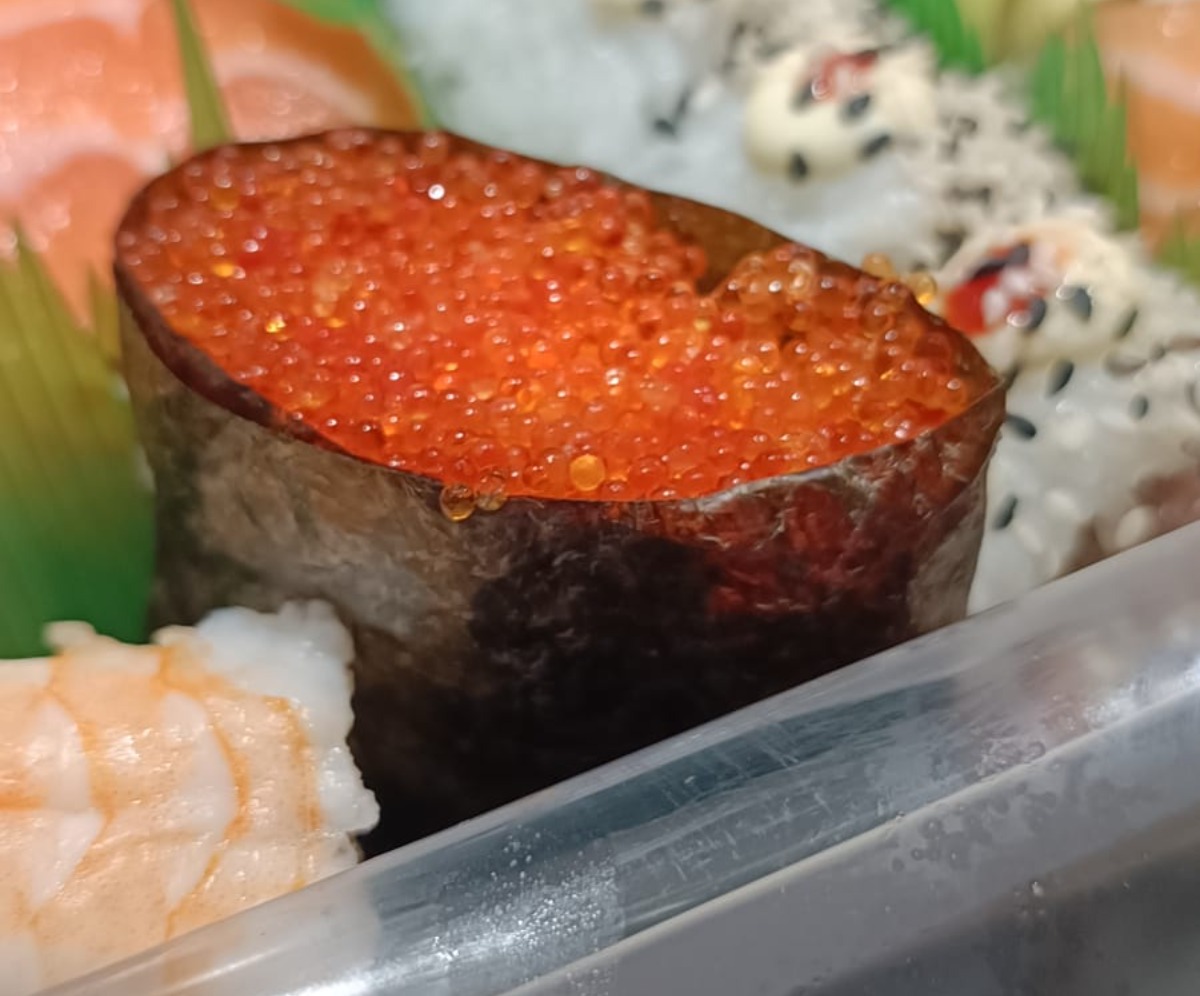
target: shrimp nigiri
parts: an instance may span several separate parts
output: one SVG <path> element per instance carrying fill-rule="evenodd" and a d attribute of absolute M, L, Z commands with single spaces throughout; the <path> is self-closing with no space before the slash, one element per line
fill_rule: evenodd
<path fill-rule="evenodd" d="M 351 722 L 350 637 L 324 603 L 289 604 L 273 616 L 232 608 L 213 613 L 196 627 L 160 630 L 151 646 L 131 646 L 98 636 L 83 624 L 57 624 L 49 630 L 55 657 L 0 663 L 0 964 L 6 970 L 0 993 L 19 996 L 95 969 L 180 934 L 303 886 L 357 863 L 353 835 L 373 828 L 379 814 L 374 798 L 363 786 L 345 743 Z"/>

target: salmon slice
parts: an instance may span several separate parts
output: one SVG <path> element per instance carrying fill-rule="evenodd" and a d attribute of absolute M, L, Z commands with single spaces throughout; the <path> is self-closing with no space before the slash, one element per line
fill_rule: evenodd
<path fill-rule="evenodd" d="M 83 315 L 89 269 L 108 275 L 112 226 L 123 204 L 142 181 L 187 152 L 188 116 L 169 0 L 0 0 L 0 219 L 20 221 L 78 314 Z M 190 0 L 209 52 L 235 134 L 246 141 L 277 138 L 349 124 L 404 128 L 418 120 L 414 105 L 394 71 L 356 31 L 321 23 L 278 0 Z M 11 251 L 12 229 L 0 227 L 0 249 Z"/>
<path fill-rule="evenodd" d="M 1123 2 L 1101 4 L 1097 9 L 1096 30 L 1105 70 L 1114 86 L 1124 85 L 1128 103 L 1130 150 L 1139 171 L 1142 223 L 1148 239 L 1157 244 L 1179 215 L 1189 230 L 1200 233 L 1200 5 L 1191 2 L 1159 3 Z"/>

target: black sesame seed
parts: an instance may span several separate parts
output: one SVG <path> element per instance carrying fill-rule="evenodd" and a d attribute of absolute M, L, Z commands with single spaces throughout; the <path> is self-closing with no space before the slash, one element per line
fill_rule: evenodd
<path fill-rule="evenodd" d="M 1005 372 L 1002 376 L 1002 383 L 1005 391 L 1010 390 L 1023 371 L 1022 364 L 1016 363 Z"/>
<path fill-rule="evenodd" d="M 1067 386 L 1072 378 L 1075 371 L 1075 364 L 1071 361 L 1060 358 L 1050 370 L 1047 386 L 1047 395 L 1052 397 L 1062 392 Z"/>
<path fill-rule="evenodd" d="M 1005 269 L 1008 264 L 1005 258 L 999 259 L 991 259 L 978 266 L 972 273 L 970 279 L 972 281 L 992 276 L 999 273 Z"/>
<path fill-rule="evenodd" d="M 1034 297 L 1030 301 L 1022 318 L 1015 323 L 1021 330 L 1028 334 L 1033 332 L 1040 328 L 1048 315 L 1048 307 L 1045 300 L 1040 297 Z"/>
<path fill-rule="evenodd" d="M 1131 416 L 1135 421 L 1140 420 L 1145 418 L 1149 412 L 1150 406 L 1150 400 L 1144 395 L 1139 394 L 1132 399 L 1130 407 L 1130 412 Z"/>
<path fill-rule="evenodd" d="M 690 89 L 684 89 L 680 94 L 675 107 L 670 114 L 657 118 L 653 123 L 655 131 L 661 134 L 673 137 L 678 135 L 680 128 L 689 110 L 693 94 Z"/>
<path fill-rule="evenodd" d="M 790 178 L 795 181 L 801 181 L 808 177 L 810 169 L 806 159 L 801 153 L 793 153 L 790 159 L 789 164 L 788 173 Z"/>
<path fill-rule="evenodd" d="M 936 233 L 939 240 L 943 261 L 948 259 L 960 249 L 966 240 L 966 230 L 943 230 Z"/>
<path fill-rule="evenodd" d="M 1005 420 L 1005 424 L 1019 438 L 1023 440 L 1031 440 L 1036 437 L 1038 431 L 1033 422 L 1022 416 L 1014 414 L 1008 414 Z"/>
<path fill-rule="evenodd" d="M 976 201 L 983 206 L 988 206 L 992 203 L 994 192 L 993 188 L 987 186 L 971 187 L 954 186 L 946 192 L 949 199 L 960 202 Z M 996 261 L 1001 269 L 1005 265 L 1004 261 Z"/>
<path fill-rule="evenodd" d="M 1059 295 L 1067 307 L 1072 311 L 1083 321 L 1090 321 L 1093 314 L 1093 298 L 1089 291 L 1081 286 L 1073 286 L 1060 289 Z"/>
<path fill-rule="evenodd" d="M 1119 341 L 1125 339 L 1133 329 L 1139 317 L 1139 309 L 1134 305 L 1125 316 L 1120 324 L 1117 328 L 1114 338 Z"/>
<path fill-rule="evenodd" d="M 1186 388 L 1186 397 L 1188 402 L 1194 413 L 1200 416 L 1200 386 L 1196 381 L 1192 381 Z"/>
<path fill-rule="evenodd" d="M 889 134 L 885 133 L 876 136 L 865 143 L 862 148 L 860 154 L 861 158 L 865 160 L 869 160 L 876 157 L 888 149 L 893 144 L 893 137 Z"/>
<path fill-rule="evenodd" d="M 738 21 L 733 26 L 728 37 L 725 54 L 721 62 L 720 71 L 724 73 L 731 73 L 736 66 L 738 47 L 750 28 L 749 22 Z"/>
<path fill-rule="evenodd" d="M 1008 528 L 1012 523 L 1019 504 L 1018 498 L 1013 495 L 1007 495 L 1000 503 L 992 523 L 992 528 L 997 531 L 1002 531 Z"/>
<path fill-rule="evenodd" d="M 1006 264 L 1012 266 L 1025 266 L 1029 264 L 1031 259 L 1031 246 L 1027 243 L 1023 242 L 1018 244 L 1006 255 L 1005 260 Z"/>
<path fill-rule="evenodd" d="M 851 121 L 861 117 L 866 114 L 870 107 L 873 99 L 870 93 L 864 93 L 850 100 L 843 105 L 842 110 L 842 116 L 846 121 Z"/>

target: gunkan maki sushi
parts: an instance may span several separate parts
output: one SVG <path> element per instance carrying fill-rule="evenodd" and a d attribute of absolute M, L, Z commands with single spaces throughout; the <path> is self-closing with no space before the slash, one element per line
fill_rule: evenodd
<path fill-rule="evenodd" d="M 864 274 L 725 212 L 625 185 L 589 169 L 554 166 L 439 133 L 346 130 L 280 143 L 226 146 L 193 158 L 148 185 L 134 201 L 116 236 L 126 374 L 156 486 L 159 535 L 155 622 L 185 623 L 224 603 L 267 609 L 294 597 L 323 597 L 336 607 L 357 643 L 355 756 L 382 803 L 388 842 L 413 837 L 544 786 L 962 616 L 982 530 L 984 470 L 1004 414 L 1000 382 L 968 340 L 922 309 L 904 284 Z"/>

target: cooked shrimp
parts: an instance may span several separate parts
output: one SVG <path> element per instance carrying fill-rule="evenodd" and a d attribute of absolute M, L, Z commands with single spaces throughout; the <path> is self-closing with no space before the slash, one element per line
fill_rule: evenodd
<path fill-rule="evenodd" d="M 325 604 L 288 605 L 276 616 L 238 609 L 216 612 L 195 628 L 160 631 L 152 646 L 131 646 L 101 637 L 78 623 L 52 627 L 55 657 L 0 664 L 0 962 L 7 970 L 0 991 L 14 996 L 71 978 L 351 866 L 358 860 L 350 835 L 372 828 L 378 815 L 374 798 L 364 789 L 344 743 L 351 723 L 348 636 Z"/>

